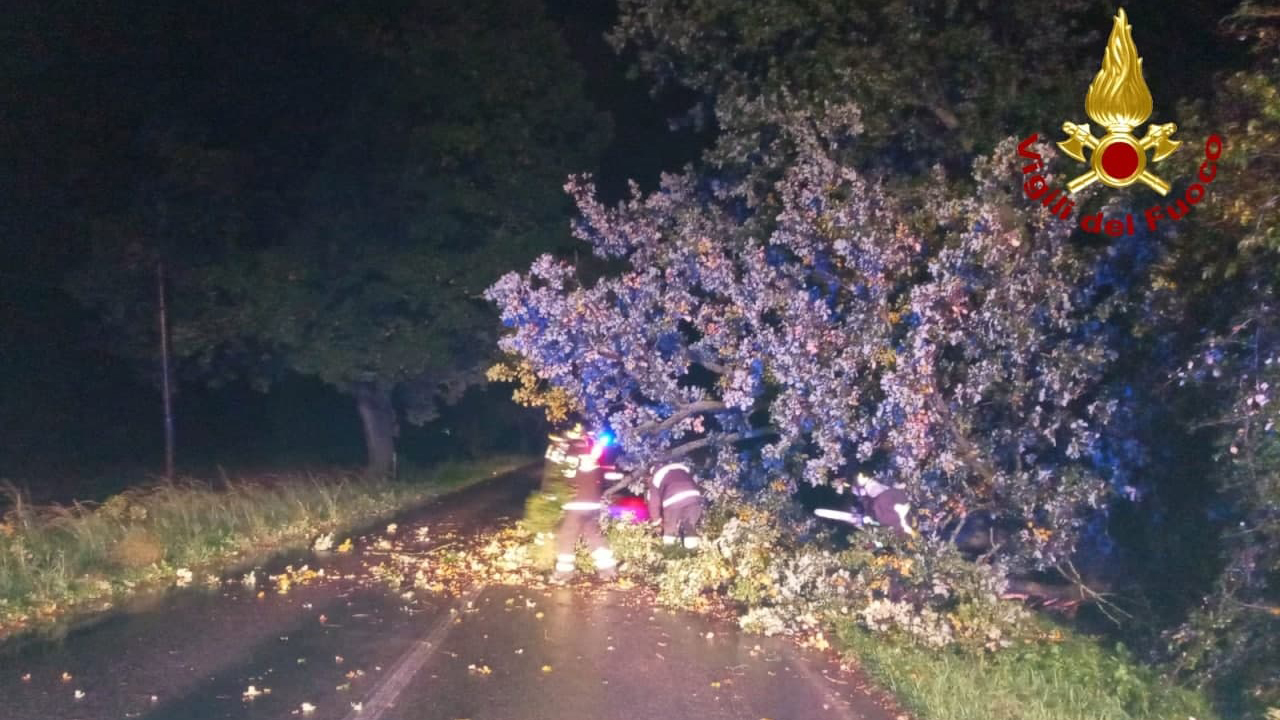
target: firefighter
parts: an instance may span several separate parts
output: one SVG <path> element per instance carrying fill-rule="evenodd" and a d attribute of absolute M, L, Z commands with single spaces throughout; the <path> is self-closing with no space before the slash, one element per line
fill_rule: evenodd
<path fill-rule="evenodd" d="M 648 496 L 648 511 L 651 522 L 661 522 L 663 545 L 673 545 L 682 537 L 684 547 L 691 550 L 699 548 L 700 540 L 697 527 L 703 512 L 703 499 L 694 480 L 689 466 L 682 463 L 672 463 L 659 468 L 654 474 Z"/>
<path fill-rule="evenodd" d="M 600 512 L 603 508 L 602 493 L 603 470 L 600 465 L 602 454 L 609 441 L 603 435 L 593 442 L 585 438 L 573 441 L 572 447 L 576 454 L 576 466 L 570 480 L 576 491 L 572 501 L 563 505 L 565 516 L 557 533 L 556 543 L 557 559 L 552 580 L 559 582 L 567 581 L 574 573 L 575 548 L 580 537 L 591 552 L 598 578 L 608 581 L 616 577 L 616 560 L 602 533 L 599 521 Z"/>
<path fill-rule="evenodd" d="M 915 532 L 907 518 L 911 508 L 910 500 L 904 491 L 898 488 L 882 485 L 864 474 L 860 473 L 855 478 L 855 493 L 860 497 L 863 510 L 866 517 L 883 526 L 890 527 L 905 535 L 914 536 Z"/>

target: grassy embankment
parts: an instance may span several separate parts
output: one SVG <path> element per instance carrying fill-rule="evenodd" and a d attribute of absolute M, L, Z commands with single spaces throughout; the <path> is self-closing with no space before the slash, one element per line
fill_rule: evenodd
<path fill-rule="evenodd" d="M 95 504 L 31 506 L 9 485 L 9 505 L 0 521 L 0 638 L 20 629 L 37 627 L 81 613 L 101 610 L 132 595 L 194 578 L 196 582 L 221 570 L 260 559 L 276 551 L 307 546 L 320 534 L 345 532 L 385 518 L 444 493 L 534 461 L 527 457 L 499 457 L 471 463 L 451 463 L 409 471 L 396 481 L 372 481 L 355 474 L 287 475 L 219 482 L 216 486 L 195 480 L 139 486 Z"/>
<path fill-rule="evenodd" d="M 1121 649 L 1107 647 L 1092 639 L 1065 629 L 1060 630 L 1061 641 L 1029 645 L 986 655 L 927 649 L 873 635 L 849 622 L 836 626 L 837 646 L 850 656 L 879 684 L 894 695 L 905 709 L 921 720 L 1209 720 L 1219 717 L 1203 694 L 1167 682 Z"/>

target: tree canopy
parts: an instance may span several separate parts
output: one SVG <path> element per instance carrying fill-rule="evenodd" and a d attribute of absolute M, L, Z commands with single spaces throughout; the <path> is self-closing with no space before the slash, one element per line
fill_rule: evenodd
<path fill-rule="evenodd" d="M 314 119 L 324 130 L 311 133 L 321 150 L 297 178 L 297 189 L 272 197 L 293 219 L 286 227 L 226 229 L 202 225 L 204 217 L 228 222 L 235 210 L 141 203 L 134 213 L 146 219 L 131 230 L 151 260 L 162 257 L 173 270 L 173 351 L 206 373 L 251 372 L 265 383 L 282 368 L 312 375 L 356 396 L 365 419 L 372 465 L 386 469 L 398 403 L 415 423 L 433 418 L 437 401 L 455 399 L 467 386 L 480 382 L 494 345 L 496 320 L 480 293 L 500 273 L 494 258 L 519 261 L 556 247 L 563 235 L 569 204 L 559 189 L 566 174 L 591 168 L 608 135 L 608 123 L 582 96 L 582 77 L 538 1 L 488 0 L 463 6 L 442 2 L 367 3 L 331 17 L 317 29 L 322 45 L 346 58 L 346 98 L 335 114 Z M 102 263 L 83 275 L 82 295 L 124 320 L 119 284 L 136 282 L 128 272 L 104 273 L 103 266 L 123 259 L 119 233 L 101 248 Z M 188 173 L 172 194 L 210 200 Z M 249 147 L 231 145 L 245 164 L 272 162 Z M 155 230 L 161 213 L 182 235 Z M 140 331 L 152 325 L 137 316 L 128 326 Z"/>

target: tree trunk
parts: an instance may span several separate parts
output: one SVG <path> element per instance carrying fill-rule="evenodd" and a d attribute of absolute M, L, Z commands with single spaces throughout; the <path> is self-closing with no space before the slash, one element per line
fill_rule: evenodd
<path fill-rule="evenodd" d="M 369 475 L 377 477 L 387 477 L 393 473 L 395 461 L 395 438 L 397 434 L 397 422 L 389 388 L 374 383 L 363 383 L 355 386 L 354 393 L 364 432 L 367 455 L 367 471 Z"/>

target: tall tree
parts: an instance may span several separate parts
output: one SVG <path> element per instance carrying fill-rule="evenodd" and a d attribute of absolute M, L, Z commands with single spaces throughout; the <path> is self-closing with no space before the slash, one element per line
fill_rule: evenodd
<path fill-rule="evenodd" d="M 485 0 L 464 5 L 435 1 L 363 4 L 323 18 L 318 32 L 347 65 L 334 79 L 345 84 L 349 95 L 337 118 L 319 118 L 321 153 L 296 192 L 279 193 L 286 205 L 297 198 L 291 226 L 228 249 L 215 260 L 190 267 L 183 298 L 173 292 L 173 344 L 175 354 L 207 369 L 255 369 L 264 382 L 282 368 L 318 377 L 353 397 L 363 422 L 371 472 L 386 473 L 391 467 L 399 409 L 414 423 L 432 418 L 436 401 L 455 399 L 467 386 L 482 381 L 496 331 L 496 319 L 480 295 L 507 263 L 521 262 L 562 243 L 569 205 L 560 190 L 565 175 L 591 167 L 607 136 L 607 122 L 583 99 L 581 75 L 537 0 Z"/>
<path fill-rule="evenodd" d="M 1230 707 L 1245 706 L 1261 715 L 1263 708 L 1280 706 L 1280 648 L 1273 639 L 1280 633 L 1280 196 L 1275 188 L 1280 166 L 1280 4 L 1245 2 L 1222 23 L 1228 33 L 1251 40 L 1254 48 L 1253 66 L 1246 71 L 1220 74 L 1220 90 L 1209 102 L 1185 109 L 1194 131 L 1219 133 L 1226 143 L 1221 159 L 1198 170 L 1214 174 L 1215 202 L 1205 205 L 1162 265 L 1160 281 L 1153 289 L 1154 324 L 1174 351 L 1170 355 L 1170 393 L 1182 402 L 1181 420 L 1210 441 L 1209 477 L 1198 479 L 1212 491 L 1213 519 L 1220 538 L 1220 569 L 1209 592 L 1182 625 L 1167 633 L 1169 658 L 1181 673 L 1215 687 Z"/>

